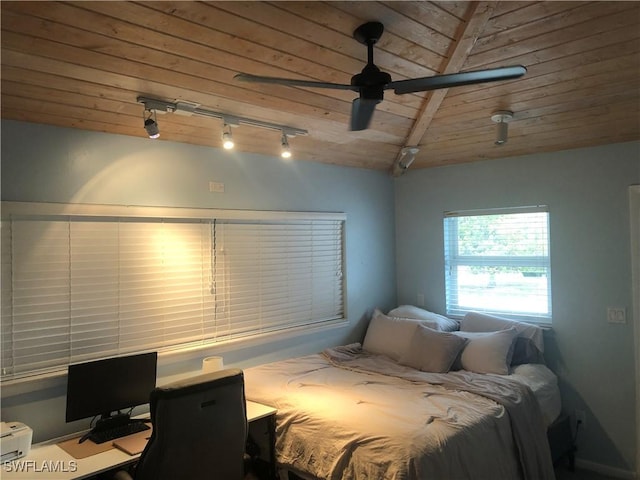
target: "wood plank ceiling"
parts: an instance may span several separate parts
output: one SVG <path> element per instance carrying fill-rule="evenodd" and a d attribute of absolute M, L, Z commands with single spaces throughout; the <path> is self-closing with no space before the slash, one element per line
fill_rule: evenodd
<path fill-rule="evenodd" d="M 118 2 L 1 2 L 2 118 L 144 137 L 140 95 L 171 101 L 186 100 L 212 110 L 305 129 L 310 135 L 290 140 L 295 159 L 391 171 L 403 145 L 420 146 L 413 169 L 540 152 L 553 151 L 640 139 L 640 2 L 628 2 L 469 2 L 455 1 L 415 2 Z M 395 80 L 492 67 L 521 64 L 529 70 L 522 79 L 397 96 L 388 90 L 367 131 L 349 132 L 348 124 L 354 92 L 242 83 L 233 78 L 237 72 L 345 83 L 366 64 L 366 48 L 351 37 L 354 29 L 368 20 L 382 21 L 386 30 L 375 49 L 375 63 Z M 219 147 L 223 122 L 216 119 L 169 114 L 158 116 L 161 139 Z M 281 141 L 278 132 L 243 126 L 232 129 L 237 150 L 278 156 Z M 489 117 L 496 110 L 514 111 L 507 144 L 495 146 L 496 126 Z"/>

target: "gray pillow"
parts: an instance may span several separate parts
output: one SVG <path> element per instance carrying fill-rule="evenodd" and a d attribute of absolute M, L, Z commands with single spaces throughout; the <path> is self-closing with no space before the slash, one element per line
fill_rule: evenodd
<path fill-rule="evenodd" d="M 544 363 L 543 353 L 544 349 L 543 329 L 536 325 L 515 321 L 492 315 L 477 313 L 479 312 L 468 312 L 460 322 L 460 331 L 477 332 L 485 332 L 505 330 L 514 327 L 517 332 L 517 338 L 515 343 L 513 356 L 511 364 L 516 365 L 527 363 Z"/>
<path fill-rule="evenodd" d="M 375 309 L 363 341 L 362 349 L 370 353 L 385 355 L 397 361 L 409 347 L 413 334 L 420 322 L 415 320 L 391 318 L 385 315 L 377 309 Z"/>
<path fill-rule="evenodd" d="M 423 325 L 419 325 L 414 332 L 407 352 L 400 358 L 399 363 L 414 368 L 427 372 L 443 373 L 447 373 L 450 369 L 453 363 L 468 340 L 450 333 L 434 330 Z"/>
<path fill-rule="evenodd" d="M 468 341 L 460 357 L 461 368 L 465 370 L 477 373 L 490 373 L 506 375 L 510 372 L 511 359 L 517 333 L 516 328 L 509 328 L 509 329 L 492 332 L 466 332 L 460 331 L 452 333 L 462 338 L 466 338 Z"/>

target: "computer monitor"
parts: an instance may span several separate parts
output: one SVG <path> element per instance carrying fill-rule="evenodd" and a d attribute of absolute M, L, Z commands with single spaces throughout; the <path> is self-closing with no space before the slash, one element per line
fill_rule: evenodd
<path fill-rule="evenodd" d="M 157 352 L 146 353 L 105 359 L 69 365 L 68 370 L 66 417 L 67 422 L 100 415 L 102 420 L 107 420 L 112 417 L 115 412 L 148 403 L 150 394 L 156 383 L 157 361 Z"/>

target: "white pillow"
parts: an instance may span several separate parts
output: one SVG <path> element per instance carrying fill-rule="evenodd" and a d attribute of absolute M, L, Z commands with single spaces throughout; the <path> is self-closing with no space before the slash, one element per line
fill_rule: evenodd
<path fill-rule="evenodd" d="M 518 338 L 514 347 L 514 352 L 512 361 L 514 364 L 533 363 L 543 362 L 542 354 L 544 351 L 543 329 L 534 325 L 476 312 L 469 312 L 460 321 L 460 331 L 481 332 L 497 331 L 512 328 L 516 329 Z"/>
<path fill-rule="evenodd" d="M 401 305 L 388 312 L 388 316 L 393 317 L 413 319 L 421 320 L 422 324 L 436 330 L 447 331 L 457 331 L 459 326 L 457 321 L 441 315 L 410 305 Z"/>
<path fill-rule="evenodd" d="M 385 355 L 396 361 L 408 350 L 413 335 L 420 321 L 415 320 L 391 318 L 376 309 L 374 312 L 366 332 L 362 347 L 366 352 Z"/>
<path fill-rule="evenodd" d="M 467 332 L 461 331 L 452 333 L 468 340 L 460 357 L 461 368 L 476 373 L 492 373 L 504 375 L 510 374 L 509 373 L 513 348 L 517 334 L 515 328 L 493 332 Z"/>
<path fill-rule="evenodd" d="M 422 325 L 418 325 L 413 335 L 409 349 L 400 359 L 398 363 L 427 372 L 444 373 L 448 372 L 461 351 L 464 347 L 467 341 L 466 339 L 451 333 L 434 330 Z"/>

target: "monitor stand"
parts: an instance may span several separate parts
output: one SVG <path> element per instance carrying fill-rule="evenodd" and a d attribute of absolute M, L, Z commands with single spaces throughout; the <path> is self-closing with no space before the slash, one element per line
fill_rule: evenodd
<path fill-rule="evenodd" d="M 106 430 L 110 430 L 118 427 L 123 426 L 131 422 L 130 415 L 127 413 L 119 413 L 112 415 L 108 413 L 106 414 L 102 414 L 100 418 L 92 430 L 92 432 L 100 432 Z"/>

